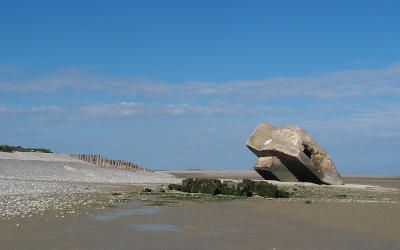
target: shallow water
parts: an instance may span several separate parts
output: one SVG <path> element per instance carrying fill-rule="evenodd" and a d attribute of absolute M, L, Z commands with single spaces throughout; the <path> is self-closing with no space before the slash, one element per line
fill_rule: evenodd
<path fill-rule="evenodd" d="M 138 225 L 132 225 L 130 228 L 142 231 L 153 232 L 177 232 L 181 230 L 177 225 L 169 224 L 140 224 Z"/>
<path fill-rule="evenodd" d="M 132 205 L 128 207 L 109 210 L 108 212 L 101 214 L 90 214 L 94 220 L 99 221 L 107 221 L 119 219 L 119 218 L 124 217 L 137 216 L 153 214 L 159 212 L 160 208 L 156 206 L 144 206 L 138 203 L 132 203 Z"/>

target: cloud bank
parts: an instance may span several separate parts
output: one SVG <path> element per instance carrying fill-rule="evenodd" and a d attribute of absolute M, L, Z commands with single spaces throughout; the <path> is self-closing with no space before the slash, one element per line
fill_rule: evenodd
<path fill-rule="evenodd" d="M 132 79 L 97 75 L 79 70 L 66 70 L 32 79 L 8 80 L 0 78 L 0 91 L 5 92 L 52 92 L 61 91 L 67 87 L 83 91 L 105 92 L 129 96 L 167 97 L 180 98 L 203 98 L 207 97 L 216 98 L 220 97 L 243 98 L 254 98 L 258 99 L 267 98 L 294 97 L 298 96 L 324 99 L 329 98 L 355 97 L 365 95 L 391 95 L 396 96 L 400 95 L 400 63 L 382 69 L 350 70 L 299 77 L 275 77 L 262 80 L 243 80 L 220 82 L 192 82 L 175 83 L 138 79 Z"/>

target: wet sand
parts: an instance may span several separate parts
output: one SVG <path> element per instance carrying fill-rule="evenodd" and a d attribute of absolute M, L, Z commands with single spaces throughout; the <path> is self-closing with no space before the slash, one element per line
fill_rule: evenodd
<path fill-rule="evenodd" d="M 57 218 L 52 213 L 23 220 L 7 220 L 0 224 L 1 245 L 3 249 L 221 249 L 225 248 L 234 249 L 400 249 L 400 204 L 362 203 L 335 203 L 319 202 L 308 204 L 298 201 L 272 200 L 241 200 L 236 201 L 204 203 L 198 204 L 190 202 L 158 207 L 145 205 L 135 201 L 118 208 L 108 208 L 99 212 L 91 211 L 87 214 Z"/>
<path fill-rule="evenodd" d="M 315 198 L 275 199 L 271 200 L 256 198 L 228 201 L 203 202 L 197 203 L 187 200 L 161 206 L 157 202 L 150 206 L 146 200 L 153 195 L 139 195 L 132 199 L 121 199 L 121 203 L 108 203 L 110 196 L 119 197 L 123 195 L 99 194 L 98 200 L 106 200 L 100 207 L 90 208 L 86 206 L 73 208 L 74 214 L 65 213 L 61 216 L 58 210 L 47 210 L 44 214 L 31 217 L 17 217 L 0 221 L 0 249 L 219 249 L 223 248 L 236 249 L 400 249 L 400 210 L 399 177 L 345 177 L 345 182 L 366 185 L 379 185 L 390 189 L 373 189 L 369 187 L 361 189 L 356 185 L 349 185 L 349 189 L 340 189 L 340 193 L 350 191 L 354 194 L 347 197 L 334 199 L 322 197 L 319 189 L 329 195 L 330 186 L 306 185 L 307 195 L 315 195 L 309 190 L 317 190 Z M 196 177 L 239 179 L 247 178 L 260 179 L 257 174 L 251 171 L 176 171 L 171 173 L 179 178 Z M 138 191 L 138 187 L 122 186 L 113 188 L 127 193 Z"/>

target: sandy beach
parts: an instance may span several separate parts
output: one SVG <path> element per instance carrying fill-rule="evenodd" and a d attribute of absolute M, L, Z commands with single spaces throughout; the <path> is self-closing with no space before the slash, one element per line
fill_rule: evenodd
<path fill-rule="evenodd" d="M 9 220 L 1 223 L 0 232 L 2 236 L 1 245 L 8 249 L 24 249 L 28 248 L 41 249 L 219 249 L 223 248 L 236 249 L 399 249 L 400 219 L 399 212 L 400 204 L 356 203 L 316 203 L 308 204 L 297 201 L 288 202 L 275 200 L 253 201 L 237 201 L 202 203 L 183 202 L 178 204 L 163 206 L 147 206 L 137 202 L 132 202 L 117 208 L 109 208 L 99 211 L 90 211 L 79 216 L 56 217 L 50 214 L 25 220 Z"/>
<path fill-rule="evenodd" d="M 286 199 L 242 198 L 232 200 L 188 199 L 181 199 L 172 195 L 166 203 L 165 198 L 169 193 L 138 193 L 144 186 L 155 187 L 179 182 L 182 178 L 199 177 L 239 180 L 245 178 L 261 180 L 254 171 L 174 171 L 150 173 L 133 172 L 96 166 L 63 155 L 30 153 L 7 154 L 3 152 L 0 156 L 0 222 L 1 246 L 6 249 L 216 249 L 224 248 L 235 249 L 400 249 L 400 194 L 398 177 L 344 177 L 346 185 L 340 186 L 319 185 L 308 183 L 273 183 L 289 190 L 295 190 L 295 196 Z"/>

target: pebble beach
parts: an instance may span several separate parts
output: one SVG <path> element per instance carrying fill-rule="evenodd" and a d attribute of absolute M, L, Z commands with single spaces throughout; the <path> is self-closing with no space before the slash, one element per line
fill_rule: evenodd
<path fill-rule="evenodd" d="M 164 173 L 134 172 L 111 168 L 97 166 L 71 157 L 67 155 L 50 153 L 36 153 L 18 152 L 10 153 L 0 152 L 0 219 L 5 219 L 17 216 L 24 217 L 42 213 L 49 209 L 58 209 L 63 210 L 81 205 L 86 205 L 94 202 L 93 195 L 110 192 L 117 187 L 123 185 L 150 185 L 176 183 L 180 180 L 171 175 Z"/>

